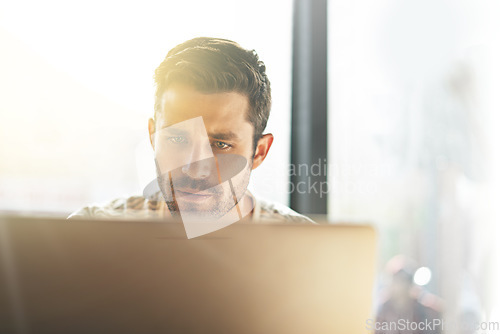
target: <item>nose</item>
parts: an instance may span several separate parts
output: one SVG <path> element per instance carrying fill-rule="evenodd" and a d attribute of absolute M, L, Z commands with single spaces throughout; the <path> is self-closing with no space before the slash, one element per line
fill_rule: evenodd
<path fill-rule="evenodd" d="M 211 174 L 215 163 L 213 153 L 211 158 L 206 158 L 207 156 L 206 152 L 203 151 L 203 145 L 196 145 L 191 148 L 191 155 L 186 164 L 182 168 L 182 172 L 188 176 L 193 179 L 203 179 L 208 178 Z"/>

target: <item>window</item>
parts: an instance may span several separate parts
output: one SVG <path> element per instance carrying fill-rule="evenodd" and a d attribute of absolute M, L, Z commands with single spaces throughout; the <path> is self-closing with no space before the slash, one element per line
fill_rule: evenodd
<path fill-rule="evenodd" d="M 384 286 L 382 273 L 386 262 L 398 253 L 415 259 L 419 266 L 431 268 L 432 276 L 425 290 L 444 298 L 446 316 L 454 322 L 471 311 L 477 321 L 493 318 L 495 301 L 498 313 L 498 295 L 493 294 L 492 273 L 498 266 L 492 231 L 497 228 L 498 168 L 497 138 L 498 104 L 494 98 L 499 72 L 494 56 L 498 51 L 493 44 L 498 26 L 499 3 L 468 1 L 348 1 L 337 0 L 329 2 L 329 114 L 330 152 L 329 181 L 333 189 L 329 198 L 329 216 L 333 221 L 366 222 L 378 225 L 380 238 L 380 287 Z"/>

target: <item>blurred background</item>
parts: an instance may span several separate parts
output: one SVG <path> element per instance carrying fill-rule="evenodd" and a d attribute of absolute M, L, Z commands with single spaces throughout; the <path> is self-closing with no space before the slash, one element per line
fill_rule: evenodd
<path fill-rule="evenodd" d="M 266 162 L 253 173 L 250 188 L 257 195 L 291 206 L 306 214 L 324 215 L 330 222 L 368 223 L 376 225 L 379 234 L 378 279 L 374 292 L 374 313 L 384 304 L 394 271 L 385 264 L 396 255 L 403 255 L 413 267 L 412 276 L 420 298 L 432 296 L 433 306 L 454 321 L 466 315 L 480 321 L 500 321 L 500 290 L 494 284 L 500 277 L 500 249 L 498 241 L 499 155 L 494 144 L 500 142 L 497 89 L 500 85 L 500 51 L 497 34 L 500 29 L 500 2 L 493 0 L 430 0 L 228 1 L 144 1 L 138 2 L 96 1 L 74 2 L 62 1 L 0 1 L 0 212 L 65 216 L 85 205 L 141 193 L 144 186 L 156 176 L 147 134 L 147 122 L 153 111 L 153 72 L 171 47 L 199 35 L 233 39 L 246 48 L 255 49 L 266 64 L 273 91 L 273 106 L 267 130 L 275 135 L 275 141 Z M 291 170 L 303 150 L 302 141 L 324 151 L 322 178 L 328 181 L 328 191 L 317 200 L 317 193 L 297 194 L 297 182 Z M 321 139 L 311 139 L 295 128 L 299 117 L 311 120 L 307 125 L 313 131 L 317 108 L 298 107 L 303 90 L 298 83 L 308 85 L 313 92 L 322 92 L 324 128 Z M 324 46 L 324 62 L 318 70 L 300 64 L 318 49 L 312 41 Z M 319 87 L 302 77 L 300 71 L 325 73 L 326 83 Z M 320 25 L 320 33 L 307 27 L 311 20 Z M 325 20 L 313 20 L 319 11 Z M 325 206 L 306 205 L 320 201 Z M 314 158 L 309 157 L 309 173 Z"/>

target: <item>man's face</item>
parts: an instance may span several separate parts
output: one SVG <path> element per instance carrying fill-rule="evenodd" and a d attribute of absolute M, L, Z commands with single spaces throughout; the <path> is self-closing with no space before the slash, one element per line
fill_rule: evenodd
<path fill-rule="evenodd" d="M 236 92 L 205 94 L 185 85 L 171 85 L 163 95 L 161 112 L 154 125 L 154 142 L 155 157 L 160 188 L 172 213 L 192 213 L 203 216 L 217 218 L 222 216 L 234 207 L 243 196 L 247 188 L 253 163 L 253 125 L 245 119 L 249 110 L 248 97 Z M 231 182 L 224 182 L 229 178 Z"/>

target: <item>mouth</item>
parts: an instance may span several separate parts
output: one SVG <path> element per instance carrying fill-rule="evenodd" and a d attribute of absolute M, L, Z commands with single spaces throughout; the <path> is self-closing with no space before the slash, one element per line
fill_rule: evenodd
<path fill-rule="evenodd" d="M 199 191 L 190 189 L 176 189 L 175 194 L 176 192 L 176 198 L 191 202 L 202 202 L 207 200 L 213 197 L 213 195 L 214 194 L 203 191 Z"/>

